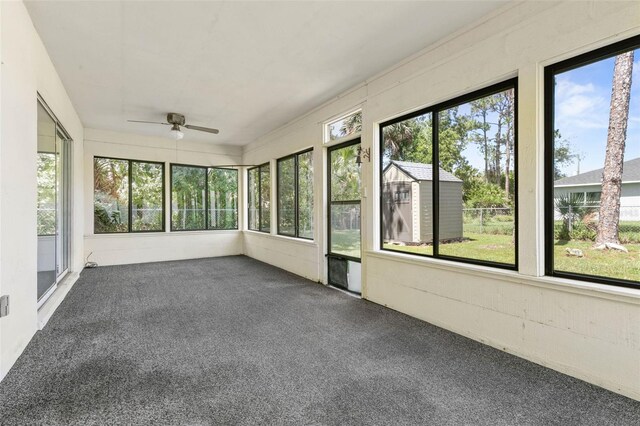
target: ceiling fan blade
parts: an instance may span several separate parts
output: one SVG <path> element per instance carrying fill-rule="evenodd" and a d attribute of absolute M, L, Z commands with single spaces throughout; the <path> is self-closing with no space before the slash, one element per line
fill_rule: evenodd
<path fill-rule="evenodd" d="M 220 133 L 218 129 L 204 127 L 191 125 L 184 125 L 183 127 L 193 130 L 196 130 L 211 133 L 216 134 Z"/>
<path fill-rule="evenodd" d="M 143 121 L 141 120 L 127 120 L 128 122 L 139 123 L 156 124 L 167 125 L 171 125 L 170 123 L 162 122 Z"/>

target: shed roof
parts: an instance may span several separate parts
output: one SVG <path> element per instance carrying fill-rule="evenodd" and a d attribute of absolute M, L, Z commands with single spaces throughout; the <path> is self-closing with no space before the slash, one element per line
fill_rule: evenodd
<path fill-rule="evenodd" d="M 555 186 L 589 185 L 590 184 L 602 184 L 603 169 L 603 168 L 590 171 L 573 176 L 562 178 L 554 182 Z M 623 167 L 622 183 L 636 181 L 640 181 L 640 157 L 624 162 Z"/>
<path fill-rule="evenodd" d="M 418 181 L 422 181 L 424 180 L 429 181 L 433 180 L 433 168 L 431 164 L 411 162 L 393 160 L 389 163 L 396 166 L 412 178 Z M 461 180 L 451 173 L 439 167 L 439 181 L 462 182 Z"/>

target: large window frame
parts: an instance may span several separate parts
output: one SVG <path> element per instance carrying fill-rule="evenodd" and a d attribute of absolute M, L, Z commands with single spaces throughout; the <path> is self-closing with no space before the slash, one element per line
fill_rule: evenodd
<path fill-rule="evenodd" d="M 277 178 L 277 193 L 276 207 L 277 209 L 277 234 L 279 235 L 308 240 L 313 240 L 313 236 L 311 238 L 300 235 L 300 206 L 299 189 L 300 185 L 299 176 L 299 156 L 313 152 L 313 148 L 310 148 L 281 158 L 277 160 L 276 174 Z M 280 222 L 281 192 L 281 163 L 292 159 L 294 162 L 294 233 L 290 234 L 282 231 Z"/>
<path fill-rule="evenodd" d="M 237 168 L 225 167 L 206 166 L 178 163 L 170 163 L 170 199 L 169 203 L 171 207 L 170 214 L 170 228 L 171 232 L 190 232 L 209 231 L 232 230 L 239 230 L 238 200 L 239 196 L 239 173 Z M 204 203 L 204 228 L 188 229 L 175 229 L 173 221 L 173 167 L 185 167 L 199 169 L 204 169 L 205 173 L 205 183 L 204 190 L 205 194 Z M 231 171 L 235 171 L 236 175 L 236 186 L 237 190 L 235 206 L 236 212 L 236 222 L 235 227 L 224 228 L 214 227 L 209 227 L 210 211 L 209 173 L 211 169 L 219 169 Z"/>
<path fill-rule="evenodd" d="M 439 166 L 439 121 L 440 113 L 454 107 L 510 89 L 514 91 L 514 229 L 514 263 L 505 263 L 448 255 L 439 253 L 440 210 L 439 173 L 440 167 L 433 166 L 432 195 L 432 206 L 433 254 L 412 253 L 389 249 L 384 247 L 384 223 L 382 219 L 384 206 L 383 193 L 384 184 L 383 161 L 383 155 L 379 155 L 379 230 L 380 234 L 379 241 L 381 251 L 396 253 L 409 256 L 447 260 L 461 263 L 484 266 L 517 271 L 519 267 L 518 247 L 519 248 L 518 203 L 518 78 L 514 77 L 496 84 L 462 95 L 432 106 L 426 107 L 381 123 L 379 125 L 379 141 L 380 153 L 384 153 L 384 140 L 383 133 L 384 127 L 427 114 L 431 114 L 433 123 L 431 131 L 432 143 L 432 164 Z"/>
<path fill-rule="evenodd" d="M 256 222 L 259 228 L 251 228 L 250 221 L 251 216 L 250 209 L 250 205 L 247 205 L 247 230 L 265 233 L 271 233 L 271 226 L 267 229 L 263 228 L 263 222 L 262 217 L 263 213 L 262 208 L 263 204 L 262 187 L 262 168 L 267 167 L 269 168 L 269 179 L 271 179 L 271 170 L 270 162 L 267 162 L 247 169 L 247 199 L 249 198 L 250 172 L 257 169 L 258 183 L 257 182 L 258 193 L 258 197 L 256 201 L 257 209 L 257 215 Z M 270 199 L 272 194 L 268 194 Z M 271 188 L 271 184 L 270 182 L 269 188 Z M 269 216 L 269 223 L 271 222 Z M 270 206 L 270 212 L 272 210 Z"/>
<path fill-rule="evenodd" d="M 554 166 L 555 158 L 554 154 L 555 146 L 555 78 L 557 74 L 573 70 L 617 55 L 621 53 L 640 48 L 640 36 L 636 36 L 553 64 L 544 67 L 544 135 L 545 139 L 544 150 L 544 245 L 545 275 L 553 277 L 592 282 L 636 289 L 640 288 L 640 282 L 616 278 L 572 272 L 560 271 L 555 270 L 554 265 Z"/>
<path fill-rule="evenodd" d="M 166 228 L 166 221 L 165 217 L 166 213 L 166 170 L 165 163 L 156 161 L 137 160 L 106 156 L 93 156 L 94 172 L 95 174 L 95 160 L 100 159 L 122 161 L 126 161 L 128 164 L 128 170 L 127 174 L 128 182 L 128 220 L 127 231 L 117 232 L 96 232 L 95 227 L 95 214 L 94 217 L 94 235 L 100 235 L 140 233 L 156 233 L 165 232 Z M 132 196 L 133 196 L 132 185 L 133 187 L 132 177 L 133 163 L 153 164 L 161 166 L 162 174 L 162 227 L 158 230 L 132 230 L 133 209 Z M 95 192 L 95 184 L 94 186 L 94 194 Z"/>

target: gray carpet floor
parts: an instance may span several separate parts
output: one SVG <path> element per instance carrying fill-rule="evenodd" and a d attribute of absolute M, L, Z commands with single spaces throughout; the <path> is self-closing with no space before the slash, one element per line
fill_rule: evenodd
<path fill-rule="evenodd" d="M 243 256 L 86 269 L 43 331 L 39 331 L 0 386 L 0 425 L 47 424 L 178 424 L 182 425 L 237 424 L 508 425 L 574 425 L 640 425 L 640 403 L 510 355 L 407 316 L 320 285 Z"/>

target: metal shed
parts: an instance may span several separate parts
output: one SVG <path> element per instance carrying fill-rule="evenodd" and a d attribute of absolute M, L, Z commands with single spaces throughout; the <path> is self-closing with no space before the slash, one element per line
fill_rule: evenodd
<path fill-rule="evenodd" d="M 433 207 L 432 188 L 433 172 L 431 164 L 399 161 L 394 160 L 389 163 L 383 172 L 383 225 L 384 240 L 391 242 L 418 243 L 428 243 L 433 241 L 433 218 L 432 211 Z M 463 234 L 463 218 L 462 181 L 451 173 L 439 168 L 440 210 L 440 239 L 448 239 L 461 238 Z"/>

